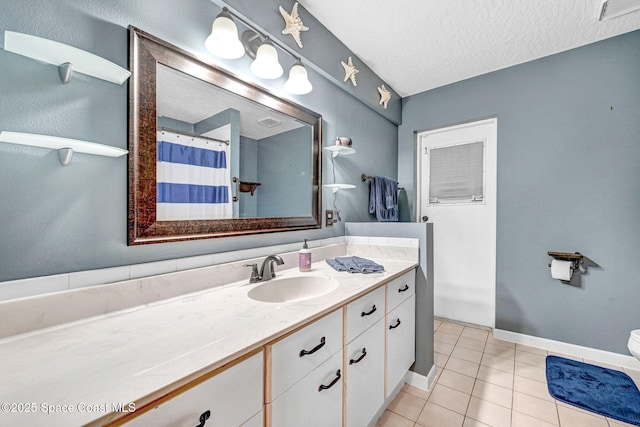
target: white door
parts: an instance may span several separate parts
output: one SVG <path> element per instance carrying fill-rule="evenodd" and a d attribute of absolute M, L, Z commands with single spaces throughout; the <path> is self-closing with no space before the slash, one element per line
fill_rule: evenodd
<path fill-rule="evenodd" d="M 433 222 L 434 255 L 434 316 L 491 327 L 495 327 L 496 241 L 496 171 L 497 149 L 497 119 L 493 118 L 419 133 L 417 139 L 419 152 L 417 158 L 418 183 L 416 204 L 418 221 Z M 457 191 L 455 187 L 466 188 L 475 187 L 473 195 L 465 195 L 463 190 Z M 481 182 L 477 182 L 478 175 L 482 175 Z M 475 178 L 467 176 L 471 171 Z M 466 184 L 468 178 L 474 184 Z"/>

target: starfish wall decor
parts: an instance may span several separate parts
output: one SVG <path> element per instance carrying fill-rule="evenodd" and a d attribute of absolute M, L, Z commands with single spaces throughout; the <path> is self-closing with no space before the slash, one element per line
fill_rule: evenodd
<path fill-rule="evenodd" d="M 391 98 L 391 92 L 386 89 L 383 83 L 378 89 L 379 95 L 380 93 L 380 98 L 379 105 L 383 105 L 384 108 L 387 109 L 387 105 L 389 101 Z"/>
<path fill-rule="evenodd" d="M 356 77 L 355 77 L 359 70 L 357 70 L 354 66 L 352 61 L 352 57 L 350 56 L 347 63 L 343 62 L 345 61 L 340 61 L 345 71 L 344 83 L 345 82 L 350 79 L 354 86 L 357 86 Z"/>
<path fill-rule="evenodd" d="M 302 48 L 303 46 L 300 36 L 300 31 L 307 31 L 310 29 L 304 25 L 298 13 L 298 3 L 296 2 L 293 7 L 291 14 L 287 13 L 283 7 L 279 6 L 280 13 L 285 21 L 285 28 L 282 32 L 282 34 L 291 34 L 294 39 L 299 47 Z"/>

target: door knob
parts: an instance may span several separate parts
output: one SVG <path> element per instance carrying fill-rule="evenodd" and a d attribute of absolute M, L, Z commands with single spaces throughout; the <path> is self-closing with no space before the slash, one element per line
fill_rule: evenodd
<path fill-rule="evenodd" d="M 428 216 L 422 216 L 422 218 L 421 218 L 423 222 L 427 222 L 429 218 Z"/>

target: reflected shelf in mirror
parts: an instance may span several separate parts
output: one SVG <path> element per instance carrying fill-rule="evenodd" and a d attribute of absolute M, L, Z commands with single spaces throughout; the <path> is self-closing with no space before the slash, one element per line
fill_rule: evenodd
<path fill-rule="evenodd" d="M 338 183 L 335 183 L 331 184 L 324 184 L 323 187 L 328 188 L 332 190 L 332 193 L 335 193 L 339 191 L 339 190 L 354 189 L 356 188 L 356 186 L 352 184 Z"/>
<path fill-rule="evenodd" d="M 337 145 L 331 145 L 333 146 L 329 146 L 323 147 L 323 150 L 330 152 L 333 157 L 337 157 L 338 155 L 342 155 L 344 156 L 353 154 L 357 151 L 356 150 L 350 147 Z"/>

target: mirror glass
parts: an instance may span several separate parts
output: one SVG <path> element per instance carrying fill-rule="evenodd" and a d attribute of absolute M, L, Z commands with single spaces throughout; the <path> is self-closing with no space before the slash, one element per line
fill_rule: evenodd
<path fill-rule="evenodd" d="M 130 150 L 129 244 L 139 244 L 320 227 L 320 163 L 321 117 L 305 108 L 271 94 L 142 31 L 131 27 Z"/>
<path fill-rule="evenodd" d="M 158 145 L 163 148 L 156 173 L 159 189 L 167 190 L 160 195 L 157 205 L 157 220 L 253 218 L 300 216 L 311 216 L 312 162 L 311 125 L 162 64 L 157 64 L 157 104 Z M 225 192 L 219 198 L 223 203 L 184 203 L 206 198 L 206 191 L 196 191 L 202 187 L 216 185 L 231 190 L 232 195 Z M 207 164 L 217 159 L 217 153 L 224 153 L 226 167 L 209 167 L 223 164 Z M 211 192 L 210 198 L 216 196 Z"/>

